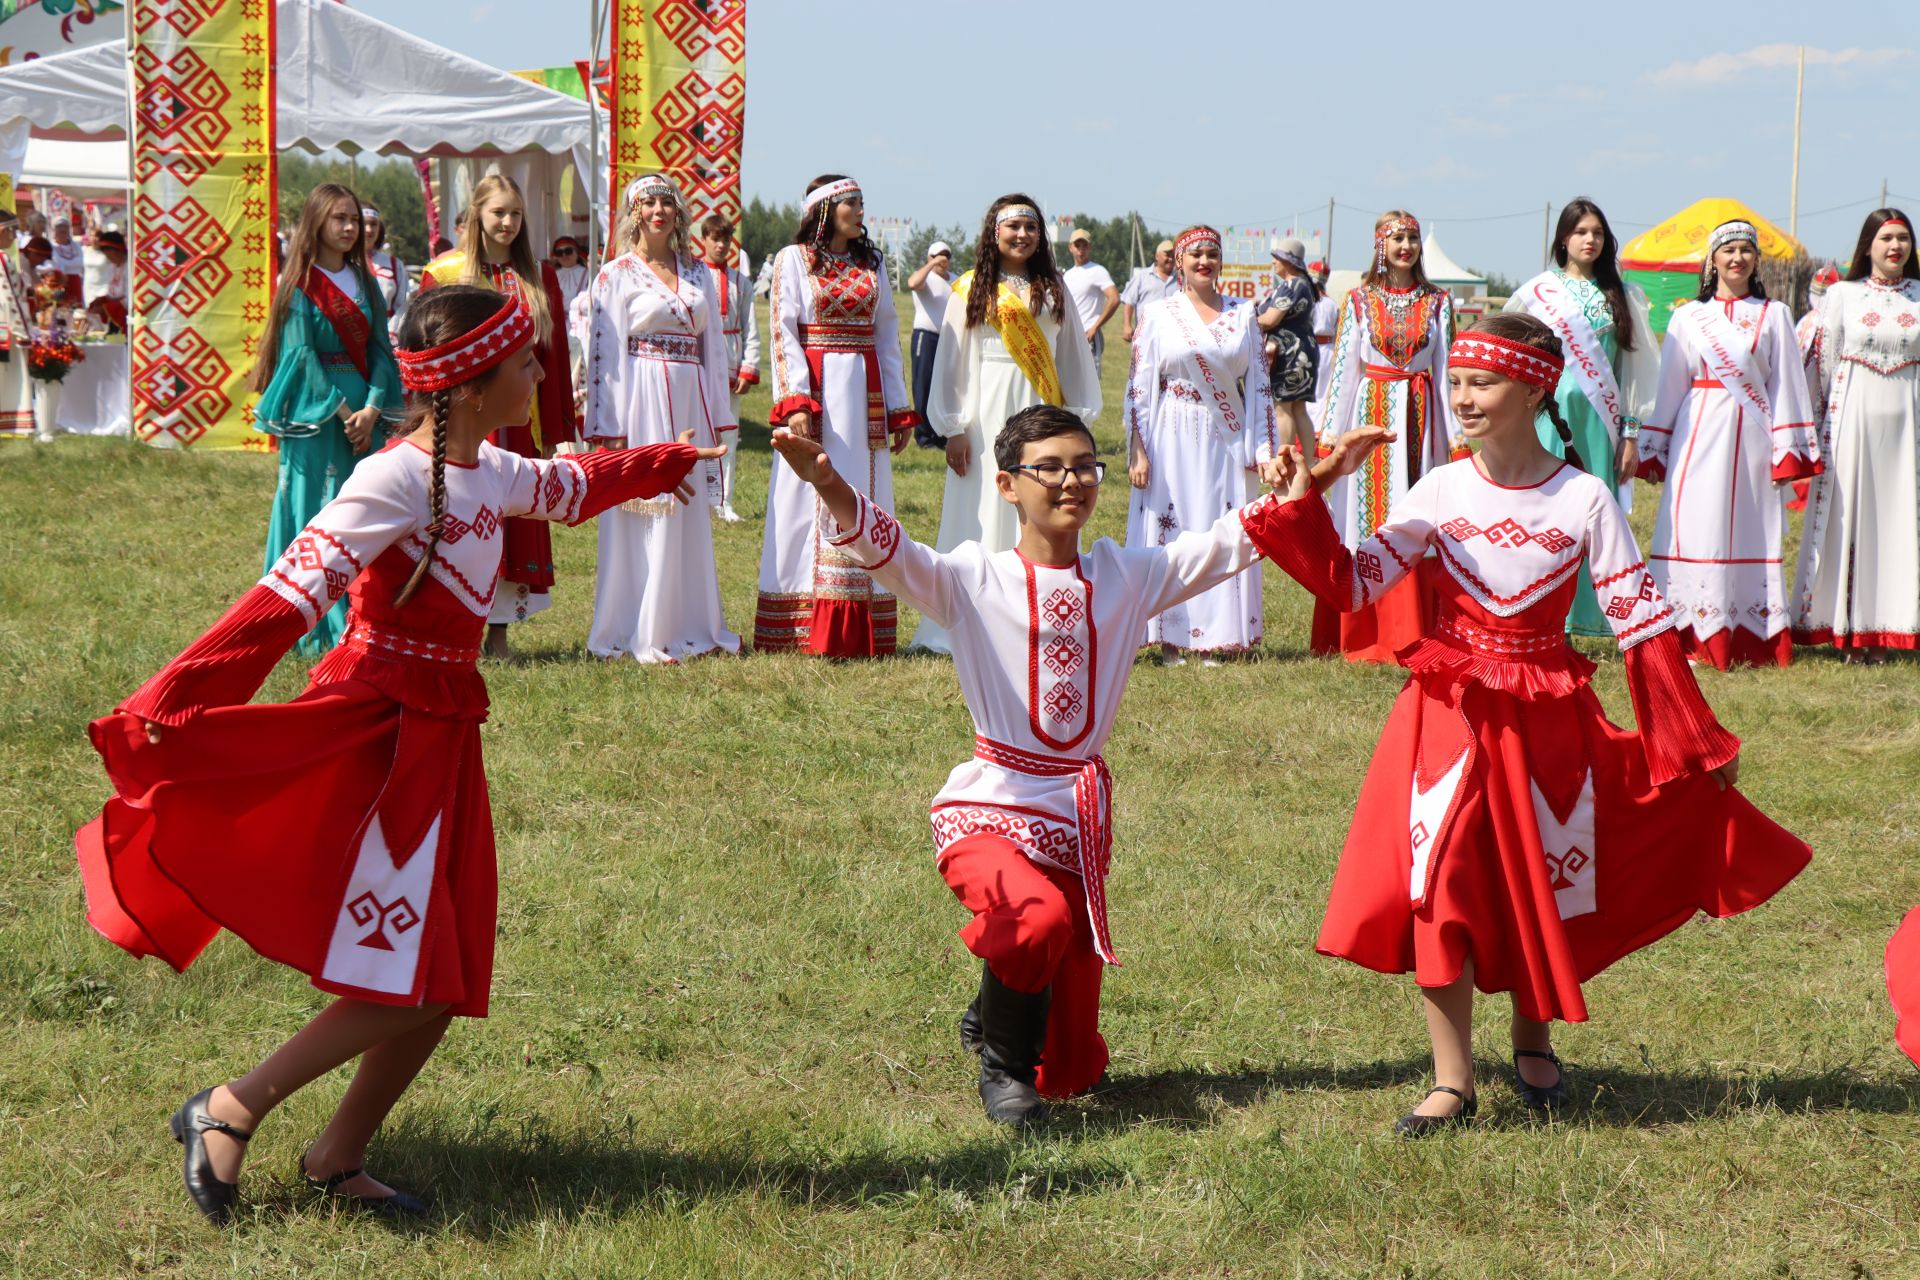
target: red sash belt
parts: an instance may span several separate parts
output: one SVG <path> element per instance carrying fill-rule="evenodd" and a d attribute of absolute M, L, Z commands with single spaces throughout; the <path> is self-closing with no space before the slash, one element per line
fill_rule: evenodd
<path fill-rule="evenodd" d="M 1073 777 L 1079 867 L 1073 868 L 1081 877 L 1096 951 L 1107 964 L 1118 964 L 1110 934 L 1104 885 L 1110 865 L 1112 849 L 1111 808 L 1112 779 L 1104 758 L 1098 755 L 1085 760 L 1039 754 L 976 735 L 974 758 L 1009 770 L 1039 777 Z"/>
<path fill-rule="evenodd" d="M 1518 660 L 1556 653 L 1568 645 L 1562 628 L 1497 628 L 1488 626 L 1457 612 L 1443 611 L 1436 623 L 1436 635 L 1477 655 L 1506 660 Z"/>
<path fill-rule="evenodd" d="M 800 336 L 811 376 L 813 388 L 824 404 L 822 369 L 824 355 L 830 352 L 854 353 L 861 356 L 864 364 L 867 396 L 867 444 L 873 448 L 882 448 L 888 445 L 886 414 L 872 324 L 833 323 L 800 324 Z"/>
<path fill-rule="evenodd" d="M 370 323 L 359 303 L 345 293 L 316 266 L 311 268 L 299 288 L 329 323 L 351 364 L 363 380 L 370 379 L 368 345 L 371 333 Z"/>

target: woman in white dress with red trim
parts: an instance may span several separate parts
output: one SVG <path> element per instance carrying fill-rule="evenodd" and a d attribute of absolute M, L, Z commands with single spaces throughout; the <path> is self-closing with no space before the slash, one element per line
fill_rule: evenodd
<path fill-rule="evenodd" d="M 733 423 L 729 390 L 729 359 L 713 278 L 689 251 L 689 214 L 676 184 L 661 174 L 636 178 L 624 194 L 619 240 L 626 250 L 604 266 L 593 283 L 586 375 L 585 437 L 597 447 L 624 447 L 672 442 L 690 430 L 701 447 L 720 447 Z M 642 664 L 669 663 L 713 652 L 738 653 L 741 639 L 724 626 L 713 544 L 710 509 L 724 500 L 719 467 L 707 464 L 696 475 L 699 493 L 690 507 L 665 497 L 625 504 L 599 517 L 594 619 L 586 647 L 598 657 L 629 656 Z"/>
<path fill-rule="evenodd" d="M 1896 208 L 1872 212 L 1863 226 L 1846 281 L 1829 288 L 1816 353 L 1817 407 L 1822 416 L 1821 449 L 1827 468 L 1812 483 L 1801 544 L 1792 629 L 1796 644 L 1833 644 L 1851 661 L 1882 662 L 1888 649 L 1920 649 L 1920 273 L 1910 221 Z"/>
<path fill-rule="evenodd" d="M 1792 319 L 1786 306 L 1768 299 L 1754 274 L 1759 261 L 1758 232 L 1751 223 L 1733 221 L 1716 228 L 1710 238 L 1699 298 L 1676 309 L 1667 329 L 1655 406 L 1641 432 L 1639 476 L 1664 485 L 1649 554 L 1654 580 L 1675 609 L 1688 658 L 1725 670 L 1734 665 L 1787 665 L 1791 659 L 1788 604 L 1782 557 L 1786 519 L 1778 487 L 1820 472 L 1821 456 Z"/>
<path fill-rule="evenodd" d="M 1251 470 L 1273 457 L 1277 439 L 1262 334 L 1251 301 L 1222 295 L 1217 287 L 1221 256 L 1219 232 L 1196 225 L 1181 232 L 1175 242 L 1175 264 L 1183 286 L 1178 292 L 1144 305 L 1134 339 L 1125 406 L 1131 491 L 1126 546 L 1164 546 L 1185 532 L 1205 529 L 1246 502 Z M 1248 652 L 1262 641 L 1264 625 L 1260 569 L 1257 565 L 1149 619 L 1144 641 L 1162 646 L 1162 662 L 1177 666 L 1192 651 L 1213 665 L 1219 655 Z"/>
<path fill-rule="evenodd" d="M 1716 722 L 1682 656 L 1673 613 L 1648 574 L 1611 484 L 1550 453 L 1536 437 L 1535 415 L 1546 412 L 1565 443 L 1572 438 L 1553 400 L 1564 366 L 1558 338 L 1531 315 L 1490 316 L 1452 343 L 1449 362 L 1452 411 L 1480 453 L 1433 470 L 1416 483 L 1358 550 L 1347 550 L 1311 490 L 1365 462 L 1356 455 L 1387 432 L 1373 427 L 1344 438 L 1308 480 L 1290 455 L 1270 470 L 1289 494 L 1272 518 L 1246 519 L 1254 544 L 1331 606 L 1351 612 L 1380 597 L 1433 552 L 1436 618 L 1431 635 L 1401 653 L 1410 673 L 1381 734 L 1334 879 L 1317 949 L 1386 974 L 1412 972 L 1423 993 L 1437 1086 L 1396 1128 L 1412 1138 L 1470 1120 L 1477 1108 L 1471 1038 L 1474 991 L 1511 993 L 1516 1088 L 1530 1110 L 1553 1111 L 1568 1095 L 1549 1037 L 1551 1020 L 1585 1021 L 1582 984 L 1623 956 L 1675 930 L 1700 912 L 1724 918 L 1765 902 L 1805 866 L 1811 851 L 1735 791 L 1740 741 Z M 1622 651 L 1638 732 L 1610 724 L 1589 683 L 1596 666 L 1570 647 L 1564 627 L 1585 564 Z"/>

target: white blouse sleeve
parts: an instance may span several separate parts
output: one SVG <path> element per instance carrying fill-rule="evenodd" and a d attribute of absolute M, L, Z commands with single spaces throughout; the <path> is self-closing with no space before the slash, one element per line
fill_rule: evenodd
<path fill-rule="evenodd" d="M 625 376 L 623 317 L 626 288 L 621 283 L 617 260 L 604 265 L 589 288 L 589 327 L 586 348 L 584 440 L 593 443 L 626 442 L 627 432 L 619 420 L 616 386 Z"/>
<path fill-rule="evenodd" d="M 958 573 L 948 557 L 910 538 L 891 514 L 856 491 L 859 509 L 851 531 L 826 516 L 828 544 L 851 555 L 863 569 L 942 628 L 953 629 L 956 597 L 960 594 Z"/>
<path fill-rule="evenodd" d="M 410 455 L 424 457 L 411 446 L 402 444 L 356 468 L 333 499 L 320 510 L 263 576 L 259 583 L 295 606 L 310 624 L 316 624 L 374 559 L 422 523 L 425 514 L 419 478 L 409 469 Z"/>

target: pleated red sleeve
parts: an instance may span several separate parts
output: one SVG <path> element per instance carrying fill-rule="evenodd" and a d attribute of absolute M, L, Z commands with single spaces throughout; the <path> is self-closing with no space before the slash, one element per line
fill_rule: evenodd
<path fill-rule="evenodd" d="M 1335 530 L 1326 504 L 1315 495 L 1291 502 L 1257 501 L 1242 510 L 1243 527 L 1258 550 L 1324 603 L 1345 613 L 1355 608 L 1354 559 Z"/>
<path fill-rule="evenodd" d="M 203 635 L 115 709 L 167 726 L 177 726 L 207 708 L 245 704 L 252 698 L 280 658 L 310 629 L 311 623 L 292 603 L 264 585 L 256 585 L 248 591 Z"/>
<path fill-rule="evenodd" d="M 1624 650 L 1626 673 L 1640 739 L 1647 758 L 1651 782 L 1658 787 L 1686 774 L 1704 772 L 1723 766 L 1739 754 L 1740 740 L 1718 723 L 1686 661 L 1677 632 L 1669 627 Z"/>

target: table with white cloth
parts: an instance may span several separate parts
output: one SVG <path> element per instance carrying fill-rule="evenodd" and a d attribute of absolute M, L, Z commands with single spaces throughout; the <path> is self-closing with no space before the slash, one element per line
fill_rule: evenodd
<path fill-rule="evenodd" d="M 60 432 L 79 435 L 126 436 L 131 430 L 129 355 L 124 341 L 79 343 L 85 358 L 69 370 L 62 383 L 55 425 Z"/>

